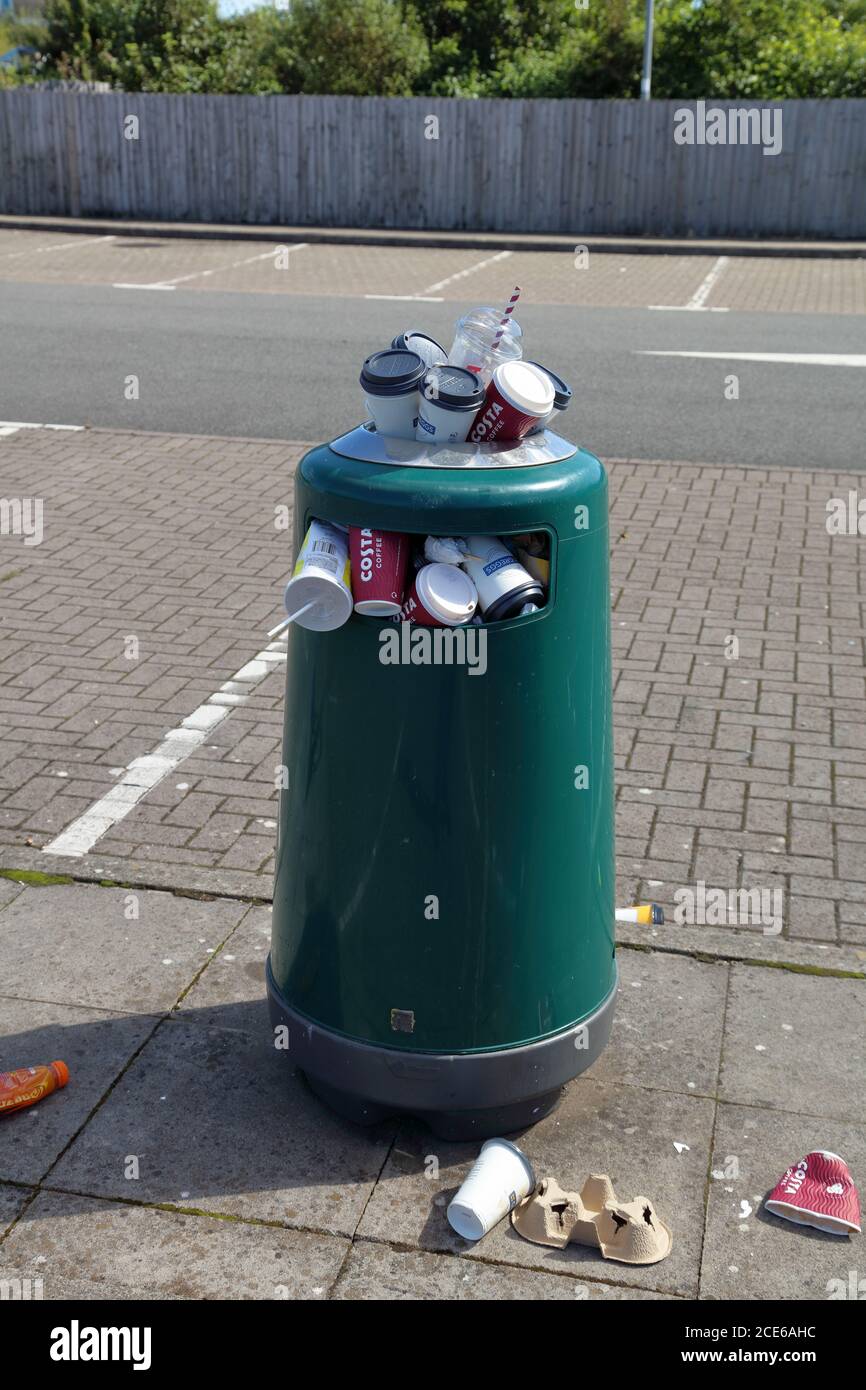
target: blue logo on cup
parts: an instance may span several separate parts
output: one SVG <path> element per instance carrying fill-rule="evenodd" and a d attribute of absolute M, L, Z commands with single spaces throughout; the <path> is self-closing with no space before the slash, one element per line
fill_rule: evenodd
<path fill-rule="evenodd" d="M 503 556 L 496 559 L 483 567 L 483 571 L 488 576 L 506 567 L 516 565 L 517 561 L 511 556 Z"/>

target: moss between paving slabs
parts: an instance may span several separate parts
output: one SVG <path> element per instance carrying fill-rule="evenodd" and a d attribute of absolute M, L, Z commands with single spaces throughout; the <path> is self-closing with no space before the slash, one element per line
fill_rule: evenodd
<path fill-rule="evenodd" d="M 757 958 L 745 958 L 732 955 L 683 950 L 679 951 L 664 946 L 624 942 L 619 942 L 616 946 L 616 950 L 627 950 L 650 954 L 654 953 L 678 955 L 703 963 L 712 964 L 724 962 L 746 965 L 752 967 L 773 969 L 820 977 L 865 980 L 866 972 L 814 965 Z"/>
<path fill-rule="evenodd" d="M 0 869 L 0 878 L 4 878 L 12 881 L 31 886 L 41 886 L 64 885 L 72 884 L 74 880 L 69 876 L 63 875 L 50 875 L 37 871 Z"/>

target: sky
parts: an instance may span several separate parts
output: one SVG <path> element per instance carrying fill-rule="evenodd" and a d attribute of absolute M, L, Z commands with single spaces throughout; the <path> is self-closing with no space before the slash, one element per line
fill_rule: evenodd
<path fill-rule="evenodd" d="M 271 3 L 271 0 L 218 0 L 218 7 L 220 15 L 224 17 L 244 12 L 260 6 L 265 3 Z M 287 0 L 277 0 L 276 8 L 283 9 L 288 9 Z"/>

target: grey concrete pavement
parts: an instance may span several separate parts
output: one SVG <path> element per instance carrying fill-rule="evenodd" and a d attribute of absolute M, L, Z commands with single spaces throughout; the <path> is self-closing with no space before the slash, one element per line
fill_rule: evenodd
<path fill-rule="evenodd" d="M 444 1209 L 474 1159 L 477 1145 L 441 1142 L 416 1123 L 391 1121 L 363 1131 L 329 1115 L 272 1046 L 263 989 L 264 908 L 244 912 L 203 966 L 189 958 L 166 996 L 162 968 L 165 923 L 178 908 L 218 913 L 226 907 L 146 890 L 135 895 L 140 956 L 149 954 L 158 1015 L 125 1013 L 128 990 L 111 1010 L 33 1003 L 23 958 L 0 984 L 0 1067 L 63 1057 L 72 1072 L 68 1087 L 0 1124 L 0 1280 L 42 1279 L 44 1298 L 392 1299 L 828 1298 L 830 1280 L 844 1278 L 856 1253 L 851 1242 L 793 1226 L 761 1211 L 761 1201 L 788 1165 L 816 1146 L 844 1154 L 856 1177 L 866 1169 L 866 1129 L 858 1095 L 865 1049 L 856 1011 L 866 983 L 621 948 L 621 979 L 612 1042 L 596 1066 L 568 1087 L 559 1109 L 519 1139 L 539 1174 L 576 1188 L 591 1171 L 608 1171 L 622 1199 L 647 1195 L 675 1235 L 672 1255 L 655 1267 L 622 1266 L 581 1245 L 557 1251 L 529 1245 L 505 1222 L 474 1246 L 448 1227 Z M 117 889 L 73 885 L 25 889 L 0 909 L 0 944 L 44 940 L 73 907 L 75 943 L 98 995 L 118 988 L 118 956 L 105 948 L 111 921 L 122 933 L 124 902 Z"/>

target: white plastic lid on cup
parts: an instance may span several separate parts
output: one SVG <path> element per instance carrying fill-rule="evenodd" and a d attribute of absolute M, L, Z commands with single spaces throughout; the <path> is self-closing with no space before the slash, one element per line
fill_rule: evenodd
<path fill-rule="evenodd" d="M 553 382 L 545 370 L 524 361 L 513 361 L 500 364 L 493 373 L 493 382 L 500 395 L 515 409 L 525 415 L 541 418 L 549 415 L 554 406 L 555 391 Z"/>
<path fill-rule="evenodd" d="M 309 604 L 315 604 L 298 618 L 298 626 L 312 631 L 323 632 L 332 631 L 346 623 L 351 615 L 353 605 L 351 593 L 337 580 L 324 573 L 304 573 L 290 580 L 286 586 L 284 602 L 288 615 L 299 613 Z"/>
<path fill-rule="evenodd" d="M 477 606 L 478 596 L 474 583 L 464 571 L 451 564 L 434 563 L 423 566 L 416 574 L 415 586 L 418 597 L 426 611 L 441 623 L 450 626 L 458 626 L 471 619 Z"/>
<path fill-rule="evenodd" d="M 447 1219 L 452 1228 L 464 1239 L 477 1241 L 533 1191 L 536 1181 L 532 1165 L 517 1145 L 505 1139 L 495 1138 L 485 1142 L 469 1174 L 447 1208 Z"/>

